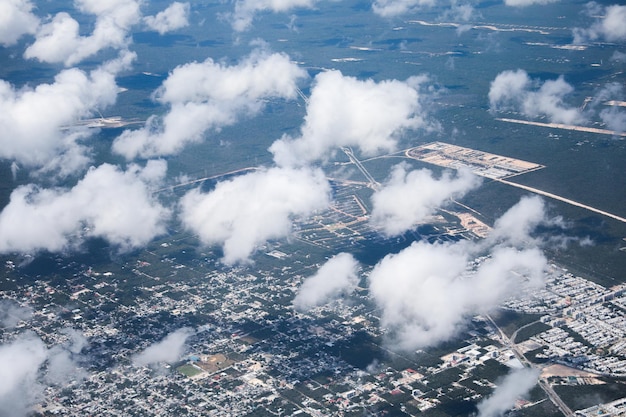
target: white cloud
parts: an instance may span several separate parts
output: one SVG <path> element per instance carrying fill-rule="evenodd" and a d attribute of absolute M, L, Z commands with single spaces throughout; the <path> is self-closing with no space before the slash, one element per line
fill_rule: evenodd
<path fill-rule="evenodd" d="M 64 345 L 56 345 L 49 349 L 38 336 L 31 332 L 19 335 L 14 341 L 0 345 L 0 398 L 0 416 L 19 417 L 31 415 L 32 406 L 43 399 L 43 394 L 46 384 L 65 384 L 70 381 L 79 379 L 83 374 L 75 362 L 76 357 L 86 344 L 86 340 L 82 334 L 72 329 L 65 329 L 61 331 L 67 336 L 68 342 Z"/>
<path fill-rule="evenodd" d="M 381 326 L 389 330 L 390 342 L 402 349 L 410 350 L 436 344 L 454 337 L 465 325 L 468 317 L 489 310 L 521 288 L 522 283 L 518 277 L 510 274 L 512 270 L 529 275 L 533 283 L 541 282 L 541 273 L 546 265 L 545 259 L 539 251 L 532 249 L 520 251 L 510 248 L 494 251 L 490 259 L 486 260 L 474 274 L 466 274 L 468 263 L 476 253 L 464 243 L 434 245 L 423 242 L 415 242 L 410 246 L 397 254 L 388 255 L 374 267 L 370 275 L 370 291 L 376 303 L 382 310 Z"/>
<path fill-rule="evenodd" d="M 344 293 L 349 293 L 355 289 L 359 282 L 358 271 L 359 265 L 352 255 L 345 253 L 340 253 L 329 260 L 312 276 L 308 277 L 301 286 L 297 295 L 293 300 L 293 304 L 295 308 L 302 311 L 306 311 L 323 304 L 331 300 Z"/>
<path fill-rule="evenodd" d="M 162 362 L 171 363 L 179 360 L 185 349 L 185 344 L 188 338 L 194 334 L 193 330 L 189 328 L 181 328 L 169 334 L 162 340 L 149 346 L 145 350 L 133 356 L 133 361 L 136 365 L 143 366 L 148 366 Z"/>
<path fill-rule="evenodd" d="M 18 304 L 14 301 L 9 299 L 0 299 L 0 328 L 12 328 L 18 324 L 21 321 L 28 319 L 32 314 L 32 309 L 28 307 L 23 307 Z"/>
<path fill-rule="evenodd" d="M 380 228 L 385 234 L 390 236 L 399 235 L 413 228 L 446 202 L 449 198 L 460 198 L 468 191 L 477 187 L 480 183 L 480 178 L 474 175 L 468 170 L 457 171 L 457 177 L 452 177 L 451 171 L 445 171 L 439 179 L 434 178 L 432 171 L 425 169 L 408 171 L 408 165 L 400 164 L 393 167 L 390 176 L 382 188 L 372 195 L 372 202 L 373 206 L 370 220 L 375 227 Z"/>
<path fill-rule="evenodd" d="M 189 3 L 174 2 L 168 7 L 154 16 L 148 16 L 144 17 L 144 23 L 152 29 L 162 34 L 188 26 L 189 22 L 188 21 L 190 9 Z"/>
<path fill-rule="evenodd" d="M 596 112 L 600 106 L 606 106 L 606 102 L 611 100 L 622 101 L 625 99 L 624 88 L 620 83 L 612 82 L 603 86 L 595 95 L 594 99 L 587 108 L 589 112 Z M 605 125 L 607 129 L 612 130 L 618 133 L 626 132 L 626 112 L 619 106 L 608 106 L 599 110 L 598 115 Z"/>
<path fill-rule="evenodd" d="M 626 53 L 621 52 L 619 51 L 615 51 L 611 57 L 610 59 L 611 61 L 622 62 L 626 62 Z"/>
<path fill-rule="evenodd" d="M 9 203 L 0 213 L 0 252 L 33 252 L 44 250 L 55 252 L 69 249 L 81 244 L 86 238 L 97 237 L 105 239 L 122 250 L 126 250 L 144 245 L 155 236 L 165 232 L 164 222 L 169 216 L 169 211 L 159 204 L 151 194 L 149 187 L 161 181 L 165 175 L 166 165 L 164 161 L 149 161 L 144 169 L 132 164 L 125 172 L 109 163 L 93 168 L 72 189 L 41 189 L 33 185 L 20 186 L 12 192 Z"/>
<path fill-rule="evenodd" d="M 459 3 L 455 0 L 451 1 L 450 9 L 444 11 L 443 15 L 440 20 L 450 20 L 456 22 L 467 22 L 478 17 L 480 15 L 476 11 L 473 5 L 469 3 Z M 462 25 L 457 28 L 457 33 L 461 33 L 472 28 L 468 25 Z"/>
<path fill-rule="evenodd" d="M 518 399 L 526 395 L 537 383 L 539 376 L 539 371 L 531 368 L 523 368 L 514 370 L 504 378 L 494 391 L 491 396 L 482 401 L 477 405 L 478 411 L 478 417 L 498 417 L 502 415 L 513 407 Z"/>
<path fill-rule="evenodd" d="M 39 20 L 32 12 L 33 6 L 30 0 L 0 0 L 0 45 L 6 46 L 10 46 L 16 43 L 20 37 L 26 34 L 34 34 L 39 24 Z"/>
<path fill-rule="evenodd" d="M 385 18 L 391 18 L 411 13 L 417 13 L 422 10 L 438 6 L 444 9 L 442 14 L 439 18 L 439 20 L 458 22 L 466 22 L 479 16 L 474 7 L 471 1 L 447 0 L 443 1 L 439 0 L 374 0 L 372 7 L 373 12 L 378 15 Z M 457 33 L 461 33 L 469 29 L 470 26 L 458 26 Z"/>
<path fill-rule="evenodd" d="M 596 9 L 601 8 L 598 13 L 604 15 L 599 18 L 588 28 L 575 28 L 573 32 L 574 37 L 573 44 L 582 44 L 590 42 L 604 40 L 610 42 L 617 42 L 626 40 L 626 5 L 613 5 L 603 8 L 595 2 L 589 2 L 587 7 L 597 13 Z"/>
<path fill-rule="evenodd" d="M 517 7 L 525 7 L 533 5 L 543 5 L 553 3 L 558 1 L 560 0 L 504 0 L 504 4 L 508 6 Z"/>
<path fill-rule="evenodd" d="M 535 243 L 530 233 L 539 225 L 551 225 L 558 224 L 562 222 L 561 218 L 548 219 L 545 213 L 545 205 L 544 200 L 537 196 L 528 197 L 524 195 L 516 205 L 512 207 L 498 219 L 496 221 L 493 229 L 489 236 L 488 240 L 495 242 L 504 240 L 511 244 L 518 246 L 522 246 Z"/>
<path fill-rule="evenodd" d="M 602 120 L 606 125 L 607 129 L 611 130 L 617 133 L 622 133 L 626 132 L 626 112 L 622 111 L 616 107 L 610 107 L 600 111 L 599 115 Z"/>
<path fill-rule="evenodd" d="M 491 83 L 489 94 L 490 110 L 494 112 L 503 111 L 517 111 L 530 118 L 547 117 L 550 122 L 570 124 L 578 124 L 585 120 L 579 108 L 566 106 L 563 99 L 575 89 L 564 80 L 562 76 L 554 80 L 548 80 L 542 83 L 531 79 L 524 70 L 519 69 L 515 71 L 506 70 L 499 74 Z"/>
<path fill-rule="evenodd" d="M 139 0 L 115 0 L 103 2 L 98 0 L 76 0 L 75 5 L 78 10 L 84 13 L 97 16 L 93 32 L 87 36 L 80 36 L 79 23 L 66 12 L 61 12 L 54 16 L 52 20 L 40 26 L 37 32 L 35 42 L 26 49 L 23 57 L 50 63 L 63 63 L 67 66 L 74 65 L 104 49 L 110 48 L 117 49 L 125 49 L 130 42 L 129 29 L 141 19 L 140 4 Z"/>
<path fill-rule="evenodd" d="M 274 142 L 270 149 L 277 164 L 284 166 L 305 165 L 313 161 L 327 157 L 329 152 L 341 146 L 356 146 L 368 156 L 381 151 L 391 151 L 395 149 L 399 137 L 405 130 L 430 127 L 424 116 L 425 112 L 420 102 L 422 98 L 419 92 L 420 86 L 427 80 L 423 77 L 411 77 L 405 82 L 394 80 L 388 80 L 377 83 L 370 79 L 362 81 L 352 77 L 342 75 L 339 71 L 334 70 L 317 74 L 309 100 L 304 124 L 301 128 L 301 136 L 296 138 L 286 135 Z"/>
<path fill-rule="evenodd" d="M 65 70 L 59 73 L 51 84 L 41 84 L 33 88 L 27 86 L 19 89 L 0 79 L 0 158 L 10 159 L 31 168 L 40 168 L 46 166 L 52 169 L 55 163 L 66 171 L 72 168 L 84 167 L 88 159 L 84 148 L 76 141 L 85 135 L 85 130 L 72 129 L 63 131 L 62 127 L 71 125 L 82 118 L 91 116 L 95 112 L 113 104 L 117 98 L 118 88 L 115 81 L 116 72 L 127 66 L 135 55 L 126 54 L 117 59 L 106 63 L 89 73 L 74 68 Z"/>
<path fill-rule="evenodd" d="M 286 237 L 291 231 L 293 218 L 300 216 L 307 216 L 316 210 L 326 208 L 329 203 L 330 187 L 322 171 L 318 169 L 310 169 L 268 168 L 218 183 L 214 190 L 208 193 L 204 193 L 197 189 L 189 192 L 181 200 L 181 218 L 185 227 L 198 234 L 204 244 L 222 244 L 224 255 L 223 262 L 230 264 L 247 260 L 257 246 L 268 240 Z"/>
<path fill-rule="evenodd" d="M 279 53 L 270 54 L 262 48 L 258 48 L 236 65 L 231 66 L 209 59 L 201 63 L 189 63 L 175 68 L 155 94 L 156 100 L 171 107 L 164 117 L 152 116 L 143 128 L 136 130 L 128 130 L 115 140 L 113 150 L 129 159 L 137 157 L 149 157 L 174 154 L 180 151 L 186 144 L 201 141 L 205 132 L 212 129 L 216 130 L 236 122 L 239 117 L 255 115 L 263 108 L 265 100 L 269 98 L 283 98 L 288 99 L 296 97 L 298 80 L 306 77 L 306 72 L 290 61 L 287 55 Z"/>
<path fill-rule="evenodd" d="M 436 4 L 436 0 L 375 0 L 372 6 L 374 13 L 383 17 L 392 17 L 401 15 L 415 11 L 425 7 L 431 7 Z"/>
<path fill-rule="evenodd" d="M 42 389 L 37 380 L 39 370 L 43 365 L 48 355 L 47 349 L 43 342 L 33 333 L 27 333 L 9 344 L 0 345 L 0 381 L 0 415 L 13 417 L 26 416 L 29 407 L 41 397 Z"/>
<path fill-rule="evenodd" d="M 276 13 L 285 13 L 297 8 L 313 8 L 318 0 L 237 0 L 235 3 L 235 8 L 233 12 L 225 15 L 235 31 L 240 32 L 247 30 L 251 27 L 255 16 L 258 12 L 269 11 Z"/>
<path fill-rule="evenodd" d="M 541 251 L 535 247 L 520 249 L 511 244 L 516 241 L 513 237 L 499 241 L 475 242 L 463 241 L 452 244 L 429 244 L 425 242 L 416 242 L 399 253 L 388 255 L 374 267 L 369 277 L 370 293 L 381 311 L 381 327 L 387 329 L 389 341 L 402 349 L 409 350 L 436 344 L 451 338 L 464 328 L 467 319 L 473 315 L 486 312 L 525 286 L 537 287 L 543 284 L 543 272 L 547 266 L 547 261 Z M 490 256 L 475 269 L 470 272 L 470 261 L 486 252 Z M 523 203 L 512 208 L 511 212 L 518 212 L 524 207 Z M 501 239 L 510 229 L 504 228 L 500 235 Z M 519 236 L 515 228 L 513 236 Z"/>
<path fill-rule="evenodd" d="M 80 331 L 71 328 L 61 329 L 61 332 L 67 339 L 64 344 L 51 347 L 48 351 L 47 366 L 46 372 L 44 376 L 44 382 L 47 384 L 64 386 L 73 381 L 79 381 L 86 377 L 86 373 L 83 369 L 79 367 L 78 360 L 83 349 L 88 345 L 88 341 Z"/>

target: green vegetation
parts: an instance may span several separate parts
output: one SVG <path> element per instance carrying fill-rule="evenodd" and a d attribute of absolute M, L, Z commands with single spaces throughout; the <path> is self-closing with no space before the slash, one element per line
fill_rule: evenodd
<path fill-rule="evenodd" d="M 595 405 L 613 401 L 623 397 L 626 390 L 626 384 L 620 383 L 606 383 L 608 384 L 590 385 L 558 385 L 554 386 L 554 390 L 569 407 L 573 410 L 578 410 L 587 408 Z"/>
<path fill-rule="evenodd" d="M 192 377 L 201 373 L 202 373 L 202 371 L 190 364 L 185 364 L 176 368 L 177 371 L 188 377 Z"/>
<path fill-rule="evenodd" d="M 506 366 L 495 360 L 490 359 L 484 362 L 483 366 L 476 367 L 472 373 L 472 377 L 477 380 L 484 379 L 494 383 L 501 377 L 509 373 L 510 369 Z"/>
<path fill-rule="evenodd" d="M 434 389 L 444 387 L 453 383 L 459 380 L 460 376 L 463 372 L 460 368 L 450 368 L 432 375 L 428 379 L 429 383 L 427 384 L 429 388 Z"/>
<path fill-rule="evenodd" d="M 529 339 L 533 336 L 541 333 L 551 328 L 550 326 L 544 323 L 540 322 L 535 322 L 521 329 L 517 334 L 514 341 L 515 343 L 519 343 Z"/>
<path fill-rule="evenodd" d="M 542 316 L 539 315 L 527 314 L 501 309 L 491 314 L 491 317 L 500 329 L 509 337 L 511 337 L 515 331 L 528 324 L 535 322 Z"/>
<path fill-rule="evenodd" d="M 351 339 L 343 342 L 329 349 L 331 353 L 335 354 L 357 368 L 364 369 L 375 360 L 379 360 L 384 356 L 384 352 L 380 347 L 375 344 L 376 340 L 369 334 L 365 332 L 357 332 Z"/>

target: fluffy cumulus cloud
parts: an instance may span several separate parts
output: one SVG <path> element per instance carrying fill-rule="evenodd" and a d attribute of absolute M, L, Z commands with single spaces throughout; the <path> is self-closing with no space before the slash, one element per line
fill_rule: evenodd
<path fill-rule="evenodd" d="M 252 23 L 257 13 L 267 11 L 277 13 L 285 13 L 297 8 L 312 8 L 316 4 L 317 0 L 236 0 L 235 7 L 233 12 L 225 16 L 230 22 L 234 31 L 241 32 L 247 30 L 252 26 Z"/>
<path fill-rule="evenodd" d="M 81 36 L 78 22 L 66 12 L 60 12 L 38 29 L 35 42 L 27 48 L 24 54 L 25 58 L 37 59 L 43 62 L 56 63 L 63 63 L 67 66 L 71 66 L 107 48 L 122 49 L 126 48 L 130 41 L 128 34 L 130 28 L 141 19 L 140 2 L 136 0 L 116 0 L 104 2 L 96 0 L 76 0 L 75 5 L 80 12 L 95 16 L 96 20 L 93 32 L 87 36 Z"/>
<path fill-rule="evenodd" d="M 503 111 L 513 111 L 520 112 L 524 115 L 531 118 L 546 117 L 550 122 L 570 124 L 580 123 L 584 118 L 579 108 L 567 106 L 564 101 L 565 97 L 573 92 L 574 88 L 564 80 L 562 76 L 554 80 L 548 80 L 542 83 L 537 80 L 532 80 L 524 70 L 519 69 L 514 71 L 508 70 L 498 74 L 491 84 L 489 94 L 490 109 L 494 112 Z"/>
<path fill-rule="evenodd" d="M 460 170 L 455 178 L 448 170 L 438 179 L 434 177 L 432 171 L 425 169 L 409 171 L 408 164 L 399 164 L 392 168 L 391 175 L 382 188 L 376 191 L 371 198 L 373 206 L 370 220 L 375 227 L 380 228 L 387 236 L 399 235 L 411 229 L 445 203 L 448 199 L 461 197 L 468 191 L 477 187 L 480 183 L 480 178 L 474 175 L 468 170 Z"/>
<path fill-rule="evenodd" d="M 130 64 L 135 54 L 124 54 L 118 59 L 108 62 L 88 73 L 75 68 L 62 71 L 55 78 L 53 83 L 39 85 L 35 87 L 26 86 L 19 89 L 0 79 L 0 158 L 11 159 L 30 168 L 38 168 L 54 165 L 70 171 L 86 164 L 85 149 L 76 141 L 86 133 L 75 129 L 61 129 L 82 118 L 90 116 L 98 110 L 113 104 L 117 98 L 118 88 L 115 81 L 116 73 Z"/>
<path fill-rule="evenodd" d="M 370 79 L 362 81 L 353 77 L 345 76 L 338 71 L 334 70 L 321 73 L 317 75 L 307 106 L 307 111 L 304 124 L 301 128 L 301 136 L 294 138 L 287 135 L 276 141 L 270 148 L 276 162 L 281 166 L 299 165 L 327 157 L 329 152 L 341 146 L 355 146 L 368 156 L 380 151 L 390 151 L 395 149 L 399 137 L 405 130 L 430 127 L 423 115 L 424 111 L 420 101 L 420 86 L 427 80 L 423 77 L 413 77 L 404 82 L 396 80 L 388 80 L 377 83 Z"/>
<path fill-rule="evenodd" d="M 37 381 L 39 370 L 47 358 L 47 349 L 45 345 L 36 335 L 29 333 L 8 344 L 0 345 L 0 379 L 2 383 L 0 387 L 0 414 L 10 416 L 25 416 L 29 408 L 41 395 L 42 391 Z"/>
<path fill-rule="evenodd" d="M 97 0 L 77 0 L 73 3 L 77 11 L 95 18 L 92 34 L 82 35 L 78 21 L 67 12 L 59 12 L 37 27 L 35 35 L 35 41 L 25 50 L 24 57 L 50 63 L 63 63 L 67 66 L 72 66 L 106 49 L 125 50 L 132 41 L 130 34 L 131 28 L 142 21 L 141 0 L 110 0 L 105 2 Z M 146 25 L 162 34 L 188 25 L 189 3 L 174 2 L 168 8 L 154 16 L 147 16 L 142 19 Z M 20 0 L 9 0 L 16 3 Z"/>
<path fill-rule="evenodd" d="M 329 205 L 330 186 L 322 171 L 318 169 L 296 169 L 275 167 L 261 170 L 219 183 L 210 193 L 204 193 L 197 189 L 189 192 L 181 200 L 181 219 L 186 227 L 199 235 L 202 242 L 206 244 L 220 244 L 223 248 L 224 256 L 223 261 L 228 264 L 247 260 L 257 246 L 270 239 L 282 238 L 292 231 L 292 220 L 297 217 L 309 215 L 316 210 L 325 208 Z"/>
<path fill-rule="evenodd" d="M 595 41 L 600 41 L 617 42 L 626 40 L 626 5 L 614 5 L 603 7 L 594 2 L 588 3 L 588 9 L 592 15 L 601 15 L 589 28 L 575 28 L 573 32 L 574 37 L 573 44 L 582 44 Z"/>
<path fill-rule="evenodd" d="M 188 338 L 194 334 L 193 330 L 189 328 L 181 328 L 169 334 L 162 340 L 149 346 L 144 350 L 133 357 L 133 361 L 136 365 L 143 366 L 148 366 L 164 362 L 167 363 L 171 363 L 179 360 L 185 349 L 185 344 Z"/>
<path fill-rule="evenodd" d="M 48 349 L 41 339 L 33 333 L 29 332 L 20 335 L 13 341 L 0 345 L 0 390 L 0 415 L 5 416 L 17 417 L 29 415 L 29 412 L 34 404 L 42 399 L 45 386 L 49 384 L 66 383 L 71 379 L 75 379 L 79 369 L 74 358 L 86 344 L 83 336 L 74 330 L 67 329 L 62 332 L 71 337 L 68 343 Z"/>
<path fill-rule="evenodd" d="M 498 417 L 503 415 L 514 406 L 516 401 L 527 394 L 537 383 L 539 376 L 539 371 L 529 368 L 522 368 L 514 370 L 505 377 L 498 385 L 491 396 L 482 401 L 477 405 L 478 411 L 478 417 Z"/>
<path fill-rule="evenodd" d="M 233 124 L 242 116 L 256 115 L 263 108 L 265 100 L 271 98 L 294 98 L 297 93 L 297 81 L 306 77 L 306 72 L 290 61 L 287 55 L 279 53 L 269 53 L 263 48 L 258 48 L 236 65 L 231 66 L 209 59 L 201 63 L 189 63 L 175 68 L 155 94 L 156 100 L 170 108 L 166 116 L 151 116 L 143 128 L 136 130 L 128 130 L 115 140 L 113 150 L 129 159 L 137 157 L 150 157 L 160 155 L 170 155 L 179 152 L 186 144 L 202 140 L 204 133 L 210 129 L 218 130 L 222 127 Z"/>
<path fill-rule="evenodd" d="M 27 0 L 2 0 L 0 3 L 0 45 L 9 46 L 15 44 L 20 37 L 26 34 L 34 34 L 39 24 L 39 19 L 32 13 L 33 5 L 31 1 Z"/>
<path fill-rule="evenodd" d="M 0 213 L 0 252 L 23 252 L 27 253 L 45 250 L 54 252 L 66 250 L 81 244 L 86 238 L 95 237 L 102 238 L 125 251 L 145 244 L 155 236 L 165 232 L 165 222 L 170 212 L 156 201 L 149 189 L 162 180 L 166 171 L 166 164 L 162 161 L 151 161 L 143 168 L 133 165 L 124 171 L 112 165 L 106 164 L 90 169 L 82 180 L 70 189 L 42 189 L 32 185 L 20 186 L 12 192 L 9 203 Z"/>
<path fill-rule="evenodd" d="M 355 289 L 359 282 L 358 271 L 359 265 L 352 255 L 345 253 L 340 253 L 326 262 L 315 274 L 305 280 L 293 302 L 295 308 L 302 311 L 307 311 L 315 307 L 323 304 L 331 300 L 344 293 L 349 293 Z"/>
<path fill-rule="evenodd" d="M 369 277 L 369 286 L 372 297 L 381 310 L 381 326 L 389 330 L 390 341 L 403 349 L 413 349 L 433 345 L 451 338 L 464 328 L 467 318 L 487 311 L 514 294 L 523 286 L 539 287 L 543 282 L 543 273 L 547 265 L 546 258 L 537 247 L 526 244 L 519 246 L 492 241 L 479 243 L 463 241 L 458 243 L 433 245 L 425 242 L 416 242 L 399 253 L 388 255 L 374 267 Z M 476 267 L 470 267 L 472 261 L 480 254 L 488 253 L 487 258 Z M 519 222 L 536 225 L 535 220 L 519 215 Z M 522 209 L 516 204 L 509 213 L 519 213 Z M 497 232 L 502 238 L 506 230 Z M 508 239 L 509 243 L 516 240 Z"/>
<path fill-rule="evenodd" d="M 153 16 L 148 16 L 144 17 L 145 24 L 152 29 L 162 34 L 188 26 L 189 22 L 188 21 L 190 9 L 189 3 L 174 2 L 169 7 Z"/>

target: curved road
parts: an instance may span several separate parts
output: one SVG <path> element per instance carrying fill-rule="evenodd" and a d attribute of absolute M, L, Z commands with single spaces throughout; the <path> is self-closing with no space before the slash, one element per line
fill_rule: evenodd
<path fill-rule="evenodd" d="M 552 387 L 545 379 L 539 378 L 538 383 L 539 385 L 549 398 L 559 409 L 566 417 L 574 416 L 574 412 L 566 405 Z M 506 336 L 502 330 L 497 325 L 493 319 L 488 315 L 486 316 L 493 326 L 498 332 L 504 344 L 514 353 L 517 358 L 523 365 L 531 368 L 535 368 L 534 364 L 530 362 L 518 348 L 512 339 Z"/>

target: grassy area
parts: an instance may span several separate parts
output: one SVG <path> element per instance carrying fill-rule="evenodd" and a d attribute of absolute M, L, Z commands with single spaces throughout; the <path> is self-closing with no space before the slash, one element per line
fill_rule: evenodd
<path fill-rule="evenodd" d="M 189 364 L 185 364 L 177 368 L 177 371 L 188 377 L 192 377 L 201 373 L 202 373 L 202 371 L 195 367 Z"/>

